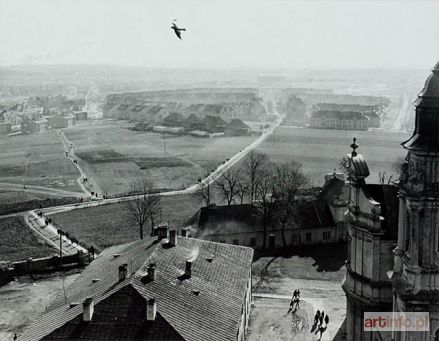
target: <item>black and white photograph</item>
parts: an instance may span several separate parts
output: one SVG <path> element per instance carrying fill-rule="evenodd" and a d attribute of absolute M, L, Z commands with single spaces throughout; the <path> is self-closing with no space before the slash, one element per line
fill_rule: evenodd
<path fill-rule="evenodd" d="M 439 341 L 439 0 L 0 0 L 0 341 L 78 340 L 92 341 Z"/>

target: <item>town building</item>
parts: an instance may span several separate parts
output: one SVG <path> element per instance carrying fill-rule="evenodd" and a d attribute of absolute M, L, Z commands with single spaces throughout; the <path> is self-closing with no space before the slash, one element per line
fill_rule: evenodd
<path fill-rule="evenodd" d="M 358 146 L 355 141 L 351 146 L 354 150 L 345 157 L 345 166 L 349 174 L 350 189 L 349 212 L 346 217 L 349 235 L 347 274 L 343 286 L 347 299 L 346 329 L 347 340 L 364 341 L 386 340 L 405 341 L 439 341 L 439 232 L 438 228 L 439 190 L 439 120 L 439 63 L 437 63 L 415 103 L 416 109 L 416 117 L 415 130 L 411 138 L 403 143 L 403 147 L 408 151 L 406 161 L 402 166 L 399 185 L 369 185 L 365 183 L 369 172 L 365 158 L 356 152 Z M 376 331 L 364 331 L 364 312 L 428 312 L 429 331 L 400 332 L 394 328 L 392 332 Z"/>
<path fill-rule="evenodd" d="M 311 128 L 322 129 L 328 129 L 351 130 L 367 130 L 371 126 L 370 119 L 364 114 L 360 112 L 350 111 L 337 111 L 322 110 L 313 113 L 311 117 L 310 126 Z"/>
<path fill-rule="evenodd" d="M 135 242 L 111 247 L 103 251 L 65 291 L 65 296 L 56 298 L 44 315 L 39 318 L 19 336 L 19 341 L 84 339 L 89 340 L 170 340 L 205 341 L 244 340 L 250 311 L 251 297 L 251 265 L 254 251 L 250 248 L 216 243 L 179 236 L 175 230 L 168 231 L 165 225 L 158 230 L 158 237 L 149 237 Z"/>
<path fill-rule="evenodd" d="M 38 117 L 34 118 L 24 115 L 21 124 L 21 132 L 26 134 L 33 133 L 41 133 L 45 132 L 48 128 L 48 120 L 44 118 L 40 118 Z"/>
<path fill-rule="evenodd" d="M 203 129 L 201 129 L 210 133 L 215 133 L 224 132 L 227 125 L 226 121 L 224 121 L 221 117 L 217 116 L 213 116 L 207 115 L 209 116 L 204 117 L 201 123 Z"/>
<path fill-rule="evenodd" d="M 189 116 L 185 118 L 183 125 L 186 131 L 193 131 L 200 130 L 201 126 L 202 127 L 201 123 L 201 119 L 196 115 L 194 114 L 190 114 Z"/>
<path fill-rule="evenodd" d="M 243 122 L 242 120 L 238 119 L 232 119 L 226 127 L 224 132 L 226 137 L 241 136 L 245 136 L 249 135 L 250 127 Z"/>
<path fill-rule="evenodd" d="M 257 249 L 270 248 L 284 248 L 282 233 L 284 234 L 288 246 L 293 246 L 345 242 L 347 237 L 344 215 L 346 208 L 347 188 L 343 179 L 343 175 L 334 173 L 326 176 L 325 184 L 316 199 L 301 198 L 297 199 L 297 213 L 294 223 L 287 226 L 283 232 L 279 226 L 271 222 L 267 225 L 265 233 L 259 216 L 257 203 L 253 204 L 234 204 L 227 206 L 220 206 L 212 205 L 200 208 L 194 216 L 184 225 L 192 237 L 218 242 L 247 246 Z"/>
<path fill-rule="evenodd" d="M 68 128 L 74 126 L 75 122 L 75 118 L 72 114 L 66 113 L 55 113 L 54 115 L 49 118 L 48 117 L 48 122 L 49 126 L 53 129 L 59 129 Z"/>
<path fill-rule="evenodd" d="M 317 103 L 312 107 L 313 112 L 324 111 L 329 111 L 352 112 L 357 112 L 361 113 L 369 119 L 369 128 L 378 128 L 381 126 L 382 118 L 384 115 L 387 108 L 386 106 L 377 104 L 373 105 L 352 104 L 326 103 Z"/>
<path fill-rule="evenodd" d="M 184 125 L 185 120 L 182 114 L 178 112 L 170 112 L 168 116 L 166 116 L 163 120 L 163 125 L 171 127 L 183 127 Z"/>

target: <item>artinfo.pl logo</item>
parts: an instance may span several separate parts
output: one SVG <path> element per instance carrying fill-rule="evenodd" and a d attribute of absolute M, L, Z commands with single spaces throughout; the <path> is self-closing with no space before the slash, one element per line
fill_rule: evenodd
<path fill-rule="evenodd" d="M 429 323 L 429 312 L 364 312 L 364 331 L 429 331 L 430 328 Z"/>

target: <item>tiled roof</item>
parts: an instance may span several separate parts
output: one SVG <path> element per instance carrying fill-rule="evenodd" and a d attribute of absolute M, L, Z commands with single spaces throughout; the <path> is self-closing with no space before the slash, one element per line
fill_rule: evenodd
<path fill-rule="evenodd" d="M 49 308 L 47 313 L 40 318 L 26 330 L 19 340 L 38 340 L 76 318 L 82 314 L 82 301 L 88 297 L 93 297 L 97 309 L 102 301 L 129 285 L 146 300 L 153 298 L 157 301 L 157 312 L 184 340 L 235 340 L 238 330 L 247 286 L 250 274 L 253 250 L 245 247 L 209 242 L 191 238 L 177 237 L 177 246 L 170 246 L 153 238 L 149 238 L 135 242 L 112 247 L 106 250 L 94 261 L 86 269 L 66 290 L 67 303 L 76 302 L 80 304 L 71 308 L 65 301 L 64 295 L 57 298 Z M 141 279 L 150 263 L 156 263 L 156 277 L 154 281 L 142 283 Z M 119 265 L 128 264 L 129 275 L 126 280 L 119 282 L 118 273 Z M 181 276 L 184 272 L 186 260 L 193 260 L 191 278 L 182 280 Z M 100 279 L 94 283 L 92 279 Z M 114 254 L 120 254 L 115 259 Z M 199 291 L 198 296 L 193 291 Z M 119 309 L 117 305 L 113 309 Z"/>
<path fill-rule="evenodd" d="M 241 205 L 237 205 L 206 207 L 202 207 L 185 225 L 197 226 L 197 231 L 194 231 L 196 238 L 205 235 L 221 235 L 247 233 L 262 232 L 263 228 L 257 218 L 257 208 L 250 204 L 245 204 Z M 286 229 L 299 228 L 316 228 L 333 226 L 334 222 L 329 208 L 327 203 L 314 200 L 297 200 L 297 213 L 295 216 L 295 227 L 289 225 Z M 272 232 L 280 228 L 273 224 L 268 224 L 267 229 Z"/>

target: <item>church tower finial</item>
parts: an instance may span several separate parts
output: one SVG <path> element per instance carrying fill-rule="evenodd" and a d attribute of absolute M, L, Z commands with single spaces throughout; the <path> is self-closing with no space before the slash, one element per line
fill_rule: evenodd
<path fill-rule="evenodd" d="M 351 154 L 353 157 L 357 155 L 356 149 L 359 147 L 356 143 L 356 137 L 354 137 L 353 140 L 353 142 L 350 146 L 353 150 Z"/>

